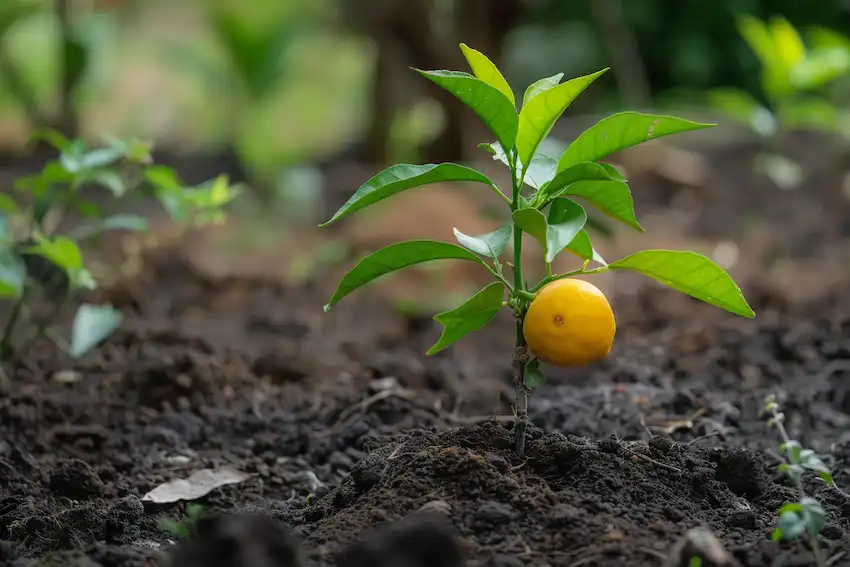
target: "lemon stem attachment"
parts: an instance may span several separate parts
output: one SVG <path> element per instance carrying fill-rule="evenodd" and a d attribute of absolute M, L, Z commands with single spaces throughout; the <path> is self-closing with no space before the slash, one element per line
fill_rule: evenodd
<path fill-rule="evenodd" d="M 522 230 L 514 225 L 513 234 L 513 265 L 514 295 L 521 300 L 517 302 L 516 315 L 516 342 L 514 358 L 515 419 L 514 431 L 516 452 L 519 457 L 523 456 L 525 452 L 526 434 L 528 421 L 528 391 L 525 387 L 525 361 L 527 349 L 523 332 L 523 324 L 527 301 L 534 299 L 534 295 L 526 291 L 522 268 Z M 520 208 L 522 180 L 525 174 L 524 169 L 518 177 L 517 164 L 517 153 L 515 148 L 510 154 L 509 165 L 512 181 L 512 197 L 511 208 L 512 212 Z"/>

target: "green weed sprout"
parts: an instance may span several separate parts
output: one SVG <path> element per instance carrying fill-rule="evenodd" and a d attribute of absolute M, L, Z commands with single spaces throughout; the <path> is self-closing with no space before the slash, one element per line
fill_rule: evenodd
<path fill-rule="evenodd" d="M 782 441 L 780 449 L 784 454 L 786 462 L 780 465 L 779 471 L 787 474 L 797 490 L 799 497 L 798 502 L 784 504 L 779 511 L 779 524 L 772 534 L 773 541 L 794 539 L 805 534 L 808 538 L 818 566 L 824 565 L 824 560 L 819 546 L 818 535 L 825 522 L 825 513 L 820 503 L 815 499 L 806 495 L 802 482 L 803 475 L 807 470 L 813 472 L 825 483 L 847 499 L 850 495 L 836 485 L 828 468 L 821 457 L 812 450 L 803 448 L 799 442 L 791 440 L 784 426 L 785 416 L 773 394 L 766 398 L 764 409 L 769 419 L 769 425 L 777 430 Z"/>
<path fill-rule="evenodd" d="M 183 226 L 195 226 L 224 220 L 223 207 L 239 194 L 239 188 L 229 184 L 227 177 L 223 176 L 197 187 L 186 187 L 171 168 L 153 165 L 149 146 L 141 142 L 108 138 L 104 147 L 90 148 L 81 140 L 71 140 L 51 129 L 37 133 L 36 138 L 45 140 L 59 151 L 59 157 L 48 162 L 39 173 L 16 179 L 14 192 L 0 194 L 0 300 L 13 304 L 0 334 L 0 362 L 8 362 L 25 353 L 34 341 L 46 336 L 74 357 L 80 357 L 120 326 L 121 314 L 109 305 L 82 304 L 76 313 L 69 344 L 51 328 L 64 305 L 78 293 L 94 289 L 98 286 L 85 264 L 80 244 L 111 231 L 141 231 L 149 228 L 145 217 L 131 214 L 104 215 L 100 206 L 83 195 L 83 188 L 98 186 L 108 189 L 117 201 L 145 188 L 151 189 L 173 219 Z M 84 219 L 74 226 L 64 228 L 62 221 L 69 211 Z M 34 317 L 35 305 L 48 304 L 46 315 Z"/>
<path fill-rule="evenodd" d="M 829 30 L 819 29 L 813 33 L 813 47 L 807 48 L 798 32 L 785 18 L 776 15 L 768 22 L 746 15 L 738 18 L 738 31 L 756 56 L 761 66 L 760 85 L 765 105 L 744 90 L 733 88 L 720 88 L 709 92 L 709 102 L 722 113 L 745 124 L 761 140 L 764 151 L 757 159 L 756 167 L 782 188 L 789 189 L 796 187 L 802 181 L 802 171 L 798 164 L 779 154 L 778 145 L 780 134 L 791 129 L 804 128 L 850 136 L 850 116 L 828 99 L 827 88 L 838 79 L 850 75 L 850 41 Z"/>
<path fill-rule="evenodd" d="M 478 264 L 495 280 L 457 307 L 434 316 L 443 328 L 439 340 L 428 350 L 429 355 L 441 351 L 464 336 L 489 324 L 505 306 L 513 310 L 516 318 L 516 346 L 513 358 L 516 420 L 514 430 L 517 454 L 524 454 L 528 394 L 544 382 L 538 360 L 529 354 L 523 333 L 524 316 L 536 293 L 548 283 L 567 277 L 620 270 L 642 273 L 686 294 L 749 319 L 755 315 L 736 284 L 722 268 L 705 256 L 689 251 L 643 250 L 608 264 L 596 251 L 585 228 L 588 218 L 579 198 L 612 218 L 642 233 L 627 180 L 611 165 L 598 161 L 617 151 L 665 136 L 712 126 L 669 116 L 627 112 L 610 115 L 582 133 L 557 160 L 537 150 L 570 103 L 606 70 L 560 83 L 563 73 L 539 80 L 526 89 L 519 112 L 512 89 L 494 64 L 484 54 L 460 44 L 474 74 L 446 70 L 417 72 L 459 98 L 486 123 L 497 141 L 481 145 L 510 170 L 511 192 L 505 195 L 493 181 L 475 169 L 457 164 L 393 165 L 371 178 L 322 226 L 326 226 L 382 200 L 409 189 L 437 182 L 471 182 L 495 192 L 508 209 L 510 221 L 491 233 L 472 236 L 455 229 L 456 244 L 425 239 L 392 244 L 369 255 L 348 271 L 325 307 L 326 311 L 353 291 L 378 278 L 402 268 L 438 260 L 461 260 Z M 546 277 L 530 286 L 523 275 L 522 237 L 526 232 L 543 247 Z M 556 256 L 566 249 L 583 259 L 582 268 L 565 273 L 552 273 L 551 265 Z M 512 261 L 505 265 L 500 258 L 512 246 Z M 512 277 L 506 276 L 506 265 L 512 272 Z"/>
<path fill-rule="evenodd" d="M 170 518 L 163 519 L 159 521 L 161 527 L 166 530 L 179 540 L 187 540 L 191 539 L 196 530 L 197 524 L 203 513 L 204 509 L 202 505 L 191 503 L 187 503 L 185 510 L 186 517 L 184 521 L 180 521 Z"/>

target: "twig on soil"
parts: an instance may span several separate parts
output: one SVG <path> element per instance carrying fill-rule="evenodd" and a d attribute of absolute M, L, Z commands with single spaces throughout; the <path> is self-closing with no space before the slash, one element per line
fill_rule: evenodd
<path fill-rule="evenodd" d="M 342 422 L 356 412 L 363 412 L 375 403 L 393 396 L 409 400 L 415 395 L 411 391 L 398 388 L 381 391 L 360 401 L 356 404 L 342 411 L 339 416 L 336 423 Z"/>
<path fill-rule="evenodd" d="M 658 461 L 641 453 L 634 451 L 623 445 L 622 448 L 628 453 L 636 457 L 646 461 L 664 469 L 681 474 L 682 474 L 682 470 L 677 468 L 670 465 L 665 464 Z"/>
<path fill-rule="evenodd" d="M 639 414 L 639 422 L 642 427 L 649 437 L 651 439 L 654 435 L 645 422 L 645 418 L 643 414 Z"/>
<path fill-rule="evenodd" d="M 830 558 L 824 563 L 824 567 L 830 567 L 841 559 L 845 557 L 848 553 L 847 551 L 840 551 L 834 555 Z"/>
<path fill-rule="evenodd" d="M 514 421 L 517 419 L 515 415 L 485 416 L 459 416 L 449 415 L 446 419 L 454 423 L 468 425 L 474 425 L 493 420 L 499 423 L 509 423 Z"/>
<path fill-rule="evenodd" d="M 687 446 L 691 446 L 702 440 L 714 437 L 720 435 L 720 431 L 715 430 L 703 435 L 697 437 L 693 439 L 686 444 Z"/>

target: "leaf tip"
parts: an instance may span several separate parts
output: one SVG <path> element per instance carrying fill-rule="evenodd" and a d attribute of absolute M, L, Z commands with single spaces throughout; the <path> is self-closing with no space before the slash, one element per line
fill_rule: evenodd
<path fill-rule="evenodd" d="M 330 311 L 332 307 L 332 303 L 328 303 L 323 306 L 323 311 L 326 313 Z"/>

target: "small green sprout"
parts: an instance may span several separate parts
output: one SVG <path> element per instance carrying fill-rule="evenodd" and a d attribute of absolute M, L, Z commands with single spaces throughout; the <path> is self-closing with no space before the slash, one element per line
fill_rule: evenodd
<path fill-rule="evenodd" d="M 794 539 L 803 535 L 807 535 L 818 566 L 824 566 L 824 559 L 819 545 L 818 536 L 825 522 L 825 513 L 821 504 L 815 499 L 806 495 L 802 482 L 803 474 L 808 470 L 815 472 L 819 478 L 843 496 L 850 498 L 849 495 L 836 486 L 829 470 L 821 458 L 812 450 L 802 448 L 799 442 L 791 440 L 784 425 L 785 417 L 774 395 L 769 395 L 765 402 L 764 410 L 769 419 L 769 425 L 778 431 L 782 441 L 780 448 L 784 455 L 786 462 L 780 465 L 779 471 L 787 474 L 797 490 L 799 497 L 798 502 L 787 503 L 779 509 L 779 524 L 772 534 L 773 541 Z"/>
<path fill-rule="evenodd" d="M 180 521 L 170 518 L 165 518 L 160 520 L 161 527 L 166 530 L 179 540 L 188 540 L 192 538 L 196 530 L 198 521 L 201 517 L 204 511 L 203 506 L 195 503 L 188 503 L 185 508 L 185 520 Z"/>
<path fill-rule="evenodd" d="M 517 453 L 523 456 L 528 418 L 528 394 L 544 382 L 539 360 L 530 353 L 524 334 L 525 314 L 543 287 L 562 278 L 621 270 L 641 273 L 697 299 L 745 317 L 755 316 L 738 287 L 723 269 L 705 256 L 688 251 L 644 250 L 608 264 L 594 248 L 587 230 L 588 216 L 581 199 L 609 217 L 640 232 L 645 231 L 636 218 L 632 195 L 626 178 L 612 165 L 599 161 L 616 152 L 660 137 L 713 126 L 670 116 L 628 112 L 614 114 L 585 130 L 557 159 L 539 150 L 553 127 L 575 98 L 605 73 L 606 69 L 562 83 L 562 73 L 536 81 L 523 93 L 520 111 L 512 88 L 487 56 L 461 43 L 461 47 L 474 74 L 452 71 L 417 71 L 462 101 L 486 124 L 496 140 L 479 146 L 509 169 L 511 190 L 506 194 L 485 174 L 469 167 L 453 163 L 417 165 L 395 164 L 371 178 L 322 226 L 326 226 L 375 203 L 409 189 L 440 182 L 469 182 L 491 190 L 505 206 L 504 224 L 492 232 L 472 236 L 455 229 L 456 244 L 426 239 L 391 244 L 365 257 L 346 274 L 326 306 L 326 311 L 353 291 L 382 276 L 407 267 L 439 260 L 462 260 L 479 264 L 494 280 L 457 307 L 434 316 L 443 327 L 442 335 L 427 354 L 438 353 L 469 333 L 487 326 L 506 305 L 513 309 L 516 321 L 516 341 L 513 359 L 516 400 L 515 440 Z M 523 233 L 535 239 L 544 251 L 545 277 L 532 285 L 525 279 L 522 253 Z M 581 259 L 581 268 L 563 273 L 553 273 L 552 262 L 565 249 Z M 512 261 L 503 263 L 501 256 L 512 248 Z"/>
<path fill-rule="evenodd" d="M 0 335 L 0 362 L 7 362 L 26 353 L 33 343 L 43 337 L 49 338 L 74 357 L 80 357 L 120 326 L 121 313 L 109 306 L 82 304 L 74 319 L 70 343 L 61 338 L 52 327 L 63 307 L 78 294 L 96 288 L 97 283 L 85 264 L 81 244 L 114 231 L 143 231 L 148 229 L 147 218 L 132 214 L 104 215 L 99 204 L 87 198 L 83 190 L 93 187 L 106 188 L 117 201 L 150 189 L 175 221 L 192 226 L 223 221 L 223 207 L 240 193 L 224 176 L 198 187 L 186 187 L 171 168 L 153 165 L 149 146 L 139 141 L 108 138 L 102 147 L 90 148 L 81 140 L 71 140 L 53 130 L 44 130 L 34 136 L 51 144 L 59 153 L 57 158 L 48 162 L 40 172 L 16 179 L 14 194 L 0 195 L 0 300 L 11 301 L 12 307 Z M 65 227 L 69 212 L 82 219 Z M 43 304 L 47 306 L 39 316 L 35 311 Z"/>

